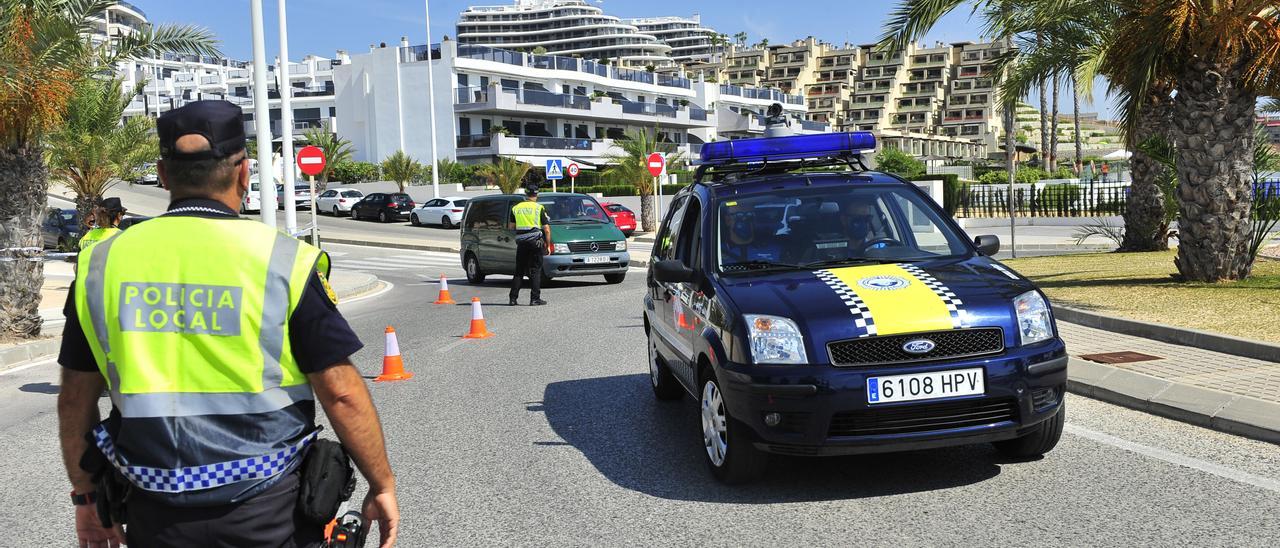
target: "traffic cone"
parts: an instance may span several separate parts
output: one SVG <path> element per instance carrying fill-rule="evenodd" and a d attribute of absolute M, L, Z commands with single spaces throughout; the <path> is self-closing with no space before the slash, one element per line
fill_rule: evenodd
<path fill-rule="evenodd" d="M 440 289 L 437 300 L 433 303 L 439 305 L 451 305 L 456 304 L 450 293 L 448 285 L 447 278 L 444 274 L 441 274 L 440 281 Z"/>
<path fill-rule="evenodd" d="M 392 326 L 388 326 L 385 331 L 386 337 L 386 349 L 384 355 L 383 372 L 374 380 L 377 382 L 407 380 L 413 377 L 413 373 L 405 371 L 403 361 L 401 356 L 395 331 Z"/>
<path fill-rule="evenodd" d="M 682 302 L 679 298 L 675 298 L 675 309 L 677 313 L 677 323 L 678 327 L 686 329 L 693 329 L 693 325 L 688 320 Z"/>
<path fill-rule="evenodd" d="M 470 326 L 470 332 L 463 337 L 470 339 L 477 339 L 488 338 L 494 336 L 487 329 L 481 306 L 481 302 L 479 297 L 473 297 L 472 302 L 472 318 Z"/>

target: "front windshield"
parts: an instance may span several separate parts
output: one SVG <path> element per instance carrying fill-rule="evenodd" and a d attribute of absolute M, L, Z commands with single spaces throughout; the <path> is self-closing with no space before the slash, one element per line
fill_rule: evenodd
<path fill-rule="evenodd" d="M 59 213 L 61 222 L 65 225 L 75 224 L 78 223 L 79 215 L 77 211 L 73 210 L 64 210 Z"/>
<path fill-rule="evenodd" d="M 907 262 L 965 254 L 967 250 L 960 235 L 943 223 L 937 213 L 917 194 L 901 187 L 850 185 L 846 187 L 804 188 L 784 190 L 721 201 L 718 215 L 718 261 L 723 271 L 731 272 L 773 267 L 790 268 L 811 268 L 870 262 Z"/>
<path fill-rule="evenodd" d="M 540 197 L 537 202 L 544 206 L 552 223 L 573 223 L 610 222 L 602 207 L 592 197 L 581 195 L 568 195 L 564 196 Z"/>

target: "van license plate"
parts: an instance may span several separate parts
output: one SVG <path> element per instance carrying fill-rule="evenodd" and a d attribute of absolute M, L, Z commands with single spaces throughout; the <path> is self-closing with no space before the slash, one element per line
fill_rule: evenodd
<path fill-rule="evenodd" d="M 607 263 L 611 261 L 609 256 L 598 255 L 596 256 L 589 256 L 585 257 L 584 262 L 587 264 L 598 264 Z"/>
<path fill-rule="evenodd" d="M 867 401 L 871 404 L 945 398 L 974 395 L 981 395 L 985 393 L 984 372 L 983 368 L 974 368 L 905 375 L 874 377 L 867 378 Z"/>

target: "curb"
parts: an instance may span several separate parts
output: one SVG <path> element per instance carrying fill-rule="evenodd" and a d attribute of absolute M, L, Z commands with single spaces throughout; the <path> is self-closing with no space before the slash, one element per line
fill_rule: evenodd
<path fill-rule="evenodd" d="M 1160 416 L 1215 430 L 1280 445 L 1280 404 L 1171 381 L 1140 373 L 1074 358 L 1069 358 L 1067 390 L 1073 393 Z"/>
<path fill-rule="evenodd" d="M 53 337 L 19 344 L 9 348 L 0 349 L 0 371 L 6 370 L 35 361 L 45 359 L 57 354 L 61 345 L 61 337 Z"/>
<path fill-rule="evenodd" d="M 360 273 L 366 278 L 353 287 L 344 289 L 340 291 L 335 290 L 335 294 L 338 298 L 339 302 L 366 294 L 374 291 L 381 287 L 384 283 L 380 279 L 373 275 Z"/>
<path fill-rule="evenodd" d="M 328 244 L 350 245 L 359 246 L 423 251 L 457 253 L 460 252 L 460 248 L 434 245 L 407 244 L 401 243 L 363 240 L 354 240 L 321 237 L 321 245 Z"/>
<path fill-rule="evenodd" d="M 1175 327 L 1159 324 L 1113 317 L 1067 307 L 1054 306 L 1054 314 L 1056 319 L 1093 328 L 1185 346 L 1189 346 L 1231 355 L 1273 362 L 1280 362 L 1280 345 L 1261 342 L 1200 330 Z"/>

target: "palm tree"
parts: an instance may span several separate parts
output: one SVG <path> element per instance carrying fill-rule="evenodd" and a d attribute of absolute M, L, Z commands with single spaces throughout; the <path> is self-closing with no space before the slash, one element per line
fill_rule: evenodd
<path fill-rule="evenodd" d="M 402 150 L 398 150 L 382 161 L 381 168 L 383 176 L 397 184 L 398 192 L 403 193 L 406 184 L 422 176 L 424 172 L 424 166 L 414 158 L 406 154 Z"/>
<path fill-rule="evenodd" d="M 1153 95 L 1164 100 L 1173 91 L 1169 129 L 1178 150 L 1179 244 L 1175 264 L 1183 279 L 1210 282 L 1246 278 L 1253 267 L 1249 252 L 1255 107 L 1259 96 L 1280 92 L 1275 66 L 1280 66 L 1280 11 L 1274 1 L 1246 0 L 1207 2 L 1195 0 L 1126 0 L 1112 39 L 1106 46 L 1100 69 L 1120 92 L 1117 97 L 1125 126 L 1137 127 Z"/>
<path fill-rule="evenodd" d="M 1052 172 L 1057 170 L 1057 151 L 1059 138 L 1058 131 L 1059 119 L 1058 121 L 1059 109 L 1059 93 L 1060 85 L 1059 76 L 1055 74 L 1051 79 L 1052 85 L 1051 95 L 1052 99 L 1049 141 L 1046 145 L 1048 148 L 1048 165 L 1044 167 L 1049 171 Z"/>
<path fill-rule="evenodd" d="M 511 194 L 515 192 L 533 167 L 529 164 L 506 156 L 499 156 L 497 163 L 482 165 L 477 170 L 477 174 L 485 178 L 492 184 L 498 187 L 503 194 Z"/>
<path fill-rule="evenodd" d="M 82 222 L 87 225 L 93 206 L 109 188 L 121 180 L 133 178 L 146 162 L 153 161 L 159 156 L 158 143 L 153 131 L 153 120 L 144 116 L 135 116 L 121 122 L 122 115 L 132 97 L 141 91 L 141 83 L 129 94 L 123 93 L 121 79 L 90 79 L 77 80 L 75 93 L 68 104 L 62 127 L 48 137 L 48 163 L 52 176 L 76 193 L 75 203 Z"/>
<path fill-rule="evenodd" d="M 1080 118 L 1079 114 L 1080 102 L 1080 97 L 1076 79 L 1073 75 L 1070 79 L 1073 108 L 1072 112 L 1073 116 L 1073 131 L 1075 151 L 1075 159 L 1073 163 L 1073 171 L 1078 178 L 1082 171 L 1082 162 L 1083 158 L 1082 149 L 1082 139 L 1080 133 Z"/>
<path fill-rule="evenodd" d="M 5 280 L 6 291 L 0 292 L 0 338 L 38 336 L 42 322 L 38 312 L 44 273 L 40 248 L 39 217 L 46 202 L 49 172 L 43 155 L 46 137 L 59 129 L 80 79 L 113 71 L 119 61 L 155 56 L 163 52 L 219 55 L 211 32 L 194 27 L 165 25 L 145 28 L 99 45 L 91 41 L 97 16 L 118 2 L 107 0 L 0 0 L 0 195 L 4 196 L 5 207 L 0 208 L 0 279 Z"/>
<path fill-rule="evenodd" d="M 733 35 L 734 41 L 741 47 L 745 47 L 748 40 L 748 36 L 746 32 L 740 31 Z"/>
<path fill-rule="evenodd" d="M 648 156 L 654 152 L 666 153 L 667 170 L 679 169 L 684 162 L 684 155 L 672 143 L 660 143 L 656 137 L 656 127 L 652 134 L 643 130 L 628 132 L 625 137 L 614 141 L 614 146 L 605 156 L 606 163 L 612 164 L 604 172 L 605 176 L 622 181 L 635 187 L 641 198 L 641 227 L 644 232 L 653 232 L 656 228 L 657 222 L 655 211 L 653 178 L 648 171 Z"/>
<path fill-rule="evenodd" d="M 349 161 L 354 153 L 354 149 L 350 141 L 321 128 L 312 128 L 305 131 L 303 136 L 309 145 L 318 147 L 324 151 L 326 163 L 323 170 L 319 175 L 315 185 L 318 193 L 325 190 L 334 166 L 341 162 Z"/>

